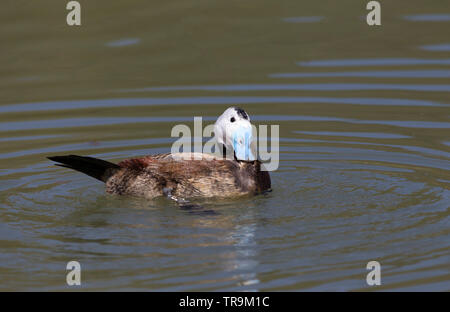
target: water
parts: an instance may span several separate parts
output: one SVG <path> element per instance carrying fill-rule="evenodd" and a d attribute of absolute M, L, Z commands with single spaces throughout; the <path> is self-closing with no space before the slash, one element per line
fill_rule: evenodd
<path fill-rule="evenodd" d="M 148 2 L 128 1 L 82 2 L 82 27 L 65 26 L 65 5 L 50 0 L 31 4 L 8 0 L 0 14 L 2 38 L 0 84 L 0 290 L 66 290 L 66 263 L 74 259 L 81 263 L 83 290 L 296 290 L 342 291 L 353 290 L 450 290 L 449 215 L 450 189 L 450 93 L 448 38 L 448 9 L 443 2 L 404 1 L 382 4 L 382 26 L 377 28 L 365 25 L 365 4 L 360 6 L 351 1 L 323 1 L 307 4 L 296 1 L 259 1 L 257 10 L 252 2 Z M 273 192 L 252 198 L 202 202 L 202 209 L 182 209 L 165 199 L 150 201 L 106 195 L 102 184 L 87 176 L 55 166 L 44 157 L 63 154 L 91 155 L 116 162 L 126 158 L 171 151 L 170 129 L 179 122 L 193 126 L 193 116 L 203 116 L 205 126 L 232 104 L 246 108 L 255 124 L 280 124 L 280 168 L 271 173 Z M 373 259 L 381 263 L 382 285 L 375 288 L 366 285 L 367 263 Z"/>

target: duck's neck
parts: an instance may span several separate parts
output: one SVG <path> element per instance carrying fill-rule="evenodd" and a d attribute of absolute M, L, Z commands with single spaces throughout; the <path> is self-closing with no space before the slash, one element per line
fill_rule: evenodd
<path fill-rule="evenodd" d="M 225 145 L 223 143 L 222 145 L 222 155 L 223 159 L 226 159 L 227 155 L 227 150 Z M 236 155 L 234 151 L 233 152 L 233 157 L 235 161 L 239 161 L 236 157 Z"/>
<path fill-rule="evenodd" d="M 258 162 L 254 160 L 249 161 L 245 160 L 241 160 L 237 159 L 236 154 L 233 150 L 233 159 L 238 162 L 256 163 Z M 222 157 L 224 159 L 226 159 L 227 155 L 227 150 L 225 146 L 226 145 L 222 145 L 222 154 L 223 152 Z"/>

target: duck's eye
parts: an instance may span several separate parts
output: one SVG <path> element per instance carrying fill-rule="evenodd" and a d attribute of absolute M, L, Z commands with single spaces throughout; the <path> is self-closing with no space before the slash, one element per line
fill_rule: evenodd
<path fill-rule="evenodd" d="M 232 123 L 235 122 L 235 118 L 233 116 L 230 120 Z"/>

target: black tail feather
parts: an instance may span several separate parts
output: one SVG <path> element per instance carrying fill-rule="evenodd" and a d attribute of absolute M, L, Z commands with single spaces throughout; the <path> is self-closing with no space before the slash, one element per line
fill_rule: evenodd
<path fill-rule="evenodd" d="M 53 161 L 58 162 L 57 166 L 65 167 L 84 173 L 101 181 L 105 182 L 114 172 L 120 168 L 117 164 L 91 157 L 72 155 L 68 155 L 66 156 L 52 156 L 47 158 Z"/>

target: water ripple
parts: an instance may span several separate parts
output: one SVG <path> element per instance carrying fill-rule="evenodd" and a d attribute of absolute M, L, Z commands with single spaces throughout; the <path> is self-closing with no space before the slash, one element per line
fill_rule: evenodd
<path fill-rule="evenodd" d="M 321 83 L 317 84 L 249 84 L 227 85 L 211 85 L 189 86 L 177 86 L 155 87 L 128 89 L 122 89 L 117 92 L 147 92 L 182 91 L 232 91 L 236 92 L 249 91 L 273 91 L 278 90 L 317 91 L 346 91 L 369 90 L 388 90 L 411 91 L 436 92 L 450 92 L 450 85 L 444 84 L 434 85 L 436 84 L 417 84 L 413 85 L 409 84 L 380 84 L 358 83 Z"/>
<path fill-rule="evenodd" d="M 270 74 L 269 77 L 274 78 L 293 78 L 316 77 L 358 77 L 381 78 L 450 78 L 450 70 L 411 70 L 397 71 L 391 70 L 393 71 L 369 71 L 347 72 L 336 72 L 314 73 L 284 73 Z"/>
<path fill-rule="evenodd" d="M 83 127 L 126 124 L 143 123 L 162 123 L 185 122 L 192 122 L 194 117 L 187 117 L 169 116 L 167 117 L 116 117 L 86 118 L 67 118 L 48 120 L 16 121 L 18 122 L 4 122 L 0 124 L 0 131 L 30 130 L 43 129 L 77 127 Z M 407 121 L 393 120 L 364 120 L 348 118 L 344 118 L 320 116 L 273 115 L 254 115 L 251 120 L 268 122 L 283 121 L 301 121 L 324 122 L 342 122 L 358 124 L 372 124 L 387 125 L 408 128 L 422 128 L 445 129 L 450 128 L 450 122 L 424 121 L 416 120 Z M 209 116 L 203 116 L 203 120 L 214 122 L 217 118 Z"/>
<path fill-rule="evenodd" d="M 325 18 L 322 16 L 304 16 L 300 17 L 289 17 L 281 19 L 285 22 L 292 23 L 313 23 L 322 21 Z"/>
<path fill-rule="evenodd" d="M 413 99 L 384 98 L 338 97 L 307 97 L 297 96 L 293 97 L 285 96 L 246 96 L 242 97 L 228 96 L 217 96 L 215 97 L 186 97 L 154 98 L 150 97 L 144 98 L 118 98 L 95 100 L 60 101 L 50 102 L 40 102 L 16 104 L 4 105 L 0 106 L 0 113 L 29 112 L 37 111 L 58 110 L 79 109 L 98 108 L 152 106 L 179 105 L 210 105 L 212 104 L 219 105 L 258 104 L 269 103 L 324 103 L 343 104 L 366 105 L 372 105 L 377 106 L 381 105 L 404 106 L 446 106 L 449 104 L 442 104 L 434 101 Z"/>
<path fill-rule="evenodd" d="M 446 43 L 448 44 L 440 44 L 430 45 L 426 45 L 419 47 L 423 50 L 432 51 L 450 51 L 450 43 Z"/>
<path fill-rule="evenodd" d="M 422 22 L 424 21 L 437 22 L 441 22 L 450 21 L 450 14 L 421 14 L 419 15 L 409 15 L 403 16 L 404 19 L 410 21 Z"/>
<path fill-rule="evenodd" d="M 450 65 L 450 59 L 431 59 L 409 58 L 370 58 L 366 59 L 349 59 L 327 60 L 319 60 L 298 62 L 297 64 L 300 66 L 311 67 L 348 67 L 371 66 L 398 66 L 421 65 Z"/>
<path fill-rule="evenodd" d="M 111 47 L 120 47 L 124 46 L 135 45 L 139 43 L 141 39 L 137 38 L 125 38 L 119 40 L 113 41 L 106 43 L 106 46 Z"/>
<path fill-rule="evenodd" d="M 353 137 L 366 138 L 389 139 L 397 139 L 412 138 L 409 136 L 402 135 L 390 133 L 362 132 L 340 132 L 332 131 L 334 132 L 328 131 L 295 131 L 294 133 L 308 134 L 315 135 L 334 136 Z"/>

